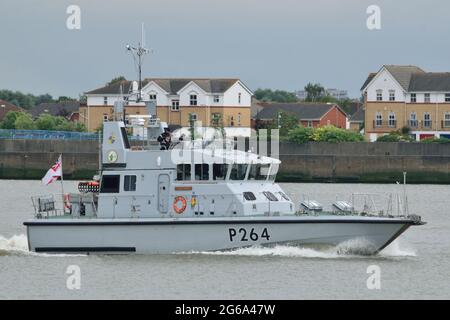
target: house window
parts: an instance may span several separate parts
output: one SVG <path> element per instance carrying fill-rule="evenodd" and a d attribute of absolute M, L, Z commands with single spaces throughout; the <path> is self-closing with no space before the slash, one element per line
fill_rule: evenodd
<path fill-rule="evenodd" d="M 395 90 L 389 90 L 389 101 L 395 101 Z"/>
<path fill-rule="evenodd" d="M 154 102 L 158 101 L 157 100 L 157 95 L 155 94 L 150 94 L 149 97 L 149 101 Z"/>
<path fill-rule="evenodd" d="M 219 95 L 214 95 L 213 100 L 214 103 L 219 103 L 220 100 Z"/>
<path fill-rule="evenodd" d="M 241 93 L 238 93 L 238 103 L 241 104 Z"/>
<path fill-rule="evenodd" d="M 416 94 L 415 93 L 411 93 L 410 100 L 411 103 L 416 103 L 417 99 L 416 98 Z"/>
<path fill-rule="evenodd" d="M 189 116 L 188 120 L 190 121 L 188 122 L 193 122 L 197 121 L 197 114 L 195 113 L 191 113 L 187 116 Z"/>
<path fill-rule="evenodd" d="M 430 93 L 425 93 L 424 96 L 424 101 L 425 103 L 429 103 L 430 101 Z"/>
<path fill-rule="evenodd" d="M 307 123 L 307 127 L 313 127 L 313 122 L 312 121 L 308 121 Z"/>
<path fill-rule="evenodd" d="M 409 126 L 412 127 L 417 127 L 418 125 L 417 118 L 417 114 L 414 112 L 413 111 L 410 115 Z"/>
<path fill-rule="evenodd" d="M 444 120 L 443 127 L 447 127 L 446 128 L 450 127 L 450 112 L 446 112 L 444 115 Z"/>
<path fill-rule="evenodd" d="M 431 115 L 428 113 L 424 113 L 424 118 L 423 127 L 426 128 L 431 128 L 432 123 L 431 119 Z"/>
<path fill-rule="evenodd" d="M 108 114 L 103 114 L 103 122 L 107 122 L 108 120 Z"/>
<path fill-rule="evenodd" d="M 382 94 L 382 90 L 377 90 L 376 93 L 376 100 L 378 101 L 382 101 L 383 99 Z"/>
<path fill-rule="evenodd" d="M 104 105 L 106 105 L 108 104 L 108 97 L 105 96 L 104 99 L 104 103 L 103 101 Z"/>
<path fill-rule="evenodd" d="M 136 191 L 136 175 L 125 175 L 124 178 L 124 191 Z"/>
<path fill-rule="evenodd" d="M 378 112 L 377 111 L 375 118 L 375 126 L 379 127 L 380 126 L 382 125 L 382 114 Z"/>
<path fill-rule="evenodd" d="M 394 112 L 390 112 L 389 115 L 389 119 L 388 121 L 389 127 L 396 127 L 396 119 L 395 114 Z"/>
<path fill-rule="evenodd" d="M 178 164 L 177 167 L 177 179 L 178 181 L 187 180 L 191 180 L 191 165 L 189 164 Z"/>
<path fill-rule="evenodd" d="M 191 94 L 190 97 L 190 105 L 192 106 L 196 106 L 197 104 L 197 95 L 195 94 Z"/>
<path fill-rule="evenodd" d="M 445 102 L 450 102 L 450 93 L 446 93 L 445 96 Z"/>
<path fill-rule="evenodd" d="M 232 116 L 230 116 L 230 126 L 233 127 L 234 125 L 234 117 Z"/>
<path fill-rule="evenodd" d="M 179 100 L 172 100 L 171 111 L 179 111 Z"/>
<path fill-rule="evenodd" d="M 241 126 L 241 113 L 238 113 L 237 120 L 238 127 L 239 126 Z"/>

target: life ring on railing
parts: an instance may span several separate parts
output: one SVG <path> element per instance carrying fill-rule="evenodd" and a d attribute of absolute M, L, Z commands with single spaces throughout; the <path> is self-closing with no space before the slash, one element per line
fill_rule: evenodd
<path fill-rule="evenodd" d="M 177 196 L 174 200 L 173 207 L 174 211 L 179 214 L 181 214 L 186 209 L 187 203 L 187 202 L 185 198 L 181 196 Z M 180 207 L 180 203 L 181 201 L 181 205 Z"/>
<path fill-rule="evenodd" d="M 71 207 L 70 198 L 70 194 L 64 194 L 64 207 L 65 209 L 69 209 L 70 211 Z"/>

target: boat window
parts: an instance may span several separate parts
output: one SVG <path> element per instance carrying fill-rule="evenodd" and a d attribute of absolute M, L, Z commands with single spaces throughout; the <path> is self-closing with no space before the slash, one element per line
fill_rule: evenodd
<path fill-rule="evenodd" d="M 226 177 L 228 168 L 228 164 L 213 164 L 213 180 L 224 180 Z"/>
<path fill-rule="evenodd" d="M 263 193 L 269 201 L 278 201 L 278 200 L 273 193 L 272 193 L 268 191 L 264 191 Z"/>
<path fill-rule="evenodd" d="M 136 175 L 125 175 L 124 178 L 124 191 L 136 191 Z"/>
<path fill-rule="evenodd" d="M 232 167 L 230 175 L 230 180 L 244 180 L 246 175 L 248 164 L 233 164 Z"/>
<path fill-rule="evenodd" d="M 270 174 L 268 178 L 269 181 L 275 181 L 276 177 L 279 167 L 279 165 L 277 164 L 272 164 L 270 168 Z"/>
<path fill-rule="evenodd" d="M 191 180 L 191 165 L 189 164 L 178 164 L 177 167 L 177 180 L 181 181 L 182 180 Z"/>
<path fill-rule="evenodd" d="M 207 164 L 195 164 L 195 180 L 209 180 L 209 165 Z"/>
<path fill-rule="evenodd" d="M 102 178 L 101 188 L 100 192 L 103 193 L 119 193 L 120 183 L 120 175 L 104 175 Z"/>
<path fill-rule="evenodd" d="M 269 173 L 270 164 L 252 164 L 250 169 L 249 178 L 247 179 L 252 180 L 266 180 Z"/>
<path fill-rule="evenodd" d="M 279 193 L 284 200 L 289 201 L 290 201 L 289 197 L 284 193 L 280 191 Z"/>
<path fill-rule="evenodd" d="M 252 201 L 256 200 L 256 198 L 253 192 L 243 192 L 243 197 L 244 195 L 245 200 Z"/>

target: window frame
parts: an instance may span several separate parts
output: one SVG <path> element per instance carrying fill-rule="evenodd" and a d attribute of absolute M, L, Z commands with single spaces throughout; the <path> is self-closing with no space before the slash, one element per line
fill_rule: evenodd
<path fill-rule="evenodd" d="M 190 106 L 197 106 L 198 104 L 198 95 L 193 93 L 194 94 L 190 94 Z"/>
<path fill-rule="evenodd" d="M 383 91 L 381 89 L 377 89 L 379 90 L 376 90 L 376 101 L 383 101 Z"/>
<path fill-rule="evenodd" d="M 415 93 L 411 93 L 410 96 L 410 102 L 412 103 L 416 103 L 417 101 L 417 94 Z"/>
<path fill-rule="evenodd" d="M 172 99 L 171 102 L 171 111 L 176 112 L 180 111 L 180 100 L 178 99 Z"/>
<path fill-rule="evenodd" d="M 192 167 L 190 163 L 178 163 L 176 169 L 176 181 L 192 181 Z M 181 170 L 180 171 L 180 166 L 183 169 Z M 188 173 L 188 177 L 186 180 L 187 175 Z M 180 175 L 181 173 L 181 177 L 180 179 Z M 185 169 L 188 168 L 188 170 Z"/>
<path fill-rule="evenodd" d="M 430 103 L 431 101 L 431 97 L 430 93 L 424 93 L 424 102 L 426 103 Z"/>
<path fill-rule="evenodd" d="M 395 90 L 389 90 L 389 101 L 396 101 L 395 96 Z"/>
<path fill-rule="evenodd" d="M 131 192 L 136 191 L 137 180 L 137 176 L 135 175 L 124 175 L 123 188 L 124 192 Z"/>
<path fill-rule="evenodd" d="M 121 175 L 119 174 L 106 174 L 108 175 L 103 175 L 101 180 L 100 193 L 120 193 L 120 187 Z M 105 189 L 105 183 L 107 179 L 116 179 L 114 188 L 113 188 L 110 186 L 109 185 L 107 189 Z"/>

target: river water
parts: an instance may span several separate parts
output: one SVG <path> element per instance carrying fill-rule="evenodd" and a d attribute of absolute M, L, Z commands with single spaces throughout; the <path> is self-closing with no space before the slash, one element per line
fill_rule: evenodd
<path fill-rule="evenodd" d="M 409 212 L 420 214 L 427 223 L 423 226 L 413 227 L 376 256 L 360 256 L 348 254 L 340 248 L 317 249 L 283 246 L 271 248 L 250 248 L 221 252 L 204 252 L 163 255 L 61 255 L 36 254 L 28 252 L 26 234 L 22 221 L 32 217 L 31 195 L 35 195 L 60 192 L 60 184 L 56 183 L 43 188 L 38 181 L 0 180 L 0 299 L 432 299 L 450 299 L 450 187 L 441 185 L 407 185 Z M 320 200 L 323 204 L 343 199 L 353 192 L 384 194 L 402 192 L 402 186 L 394 184 L 311 184 L 292 183 L 280 185 L 297 203 L 307 194 L 308 198 Z M 74 265 L 80 268 L 80 289 L 67 289 L 68 267 Z M 367 269 L 380 268 L 380 289 L 369 289 L 366 282 L 370 276 Z M 64 183 L 65 192 L 76 191 L 76 182 L 68 181 Z"/>

